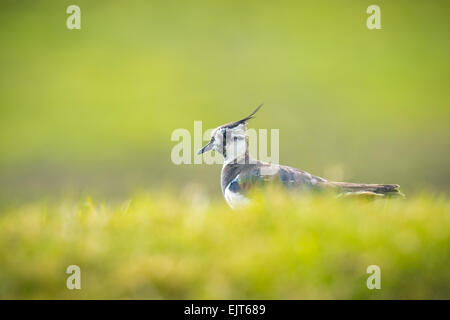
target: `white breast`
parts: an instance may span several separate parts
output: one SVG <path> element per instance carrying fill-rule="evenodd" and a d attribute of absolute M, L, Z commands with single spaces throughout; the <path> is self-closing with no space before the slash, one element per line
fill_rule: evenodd
<path fill-rule="evenodd" d="M 229 187 L 234 181 L 234 179 L 225 189 L 224 193 L 224 197 L 229 206 L 233 209 L 244 206 L 250 203 L 250 200 L 243 195 L 239 193 L 235 192 L 232 192 L 229 188 Z M 237 179 L 238 178 L 236 177 L 235 181 Z"/>

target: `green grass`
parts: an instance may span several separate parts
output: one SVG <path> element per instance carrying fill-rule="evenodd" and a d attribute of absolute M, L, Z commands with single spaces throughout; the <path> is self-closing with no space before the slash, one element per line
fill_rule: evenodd
<path fill-rule="evenodd" d="M 170 192 L 140 193 L 123 203 L 103 203 L 89 199 L 80 201 L 66 200 L 31 203 L 4 210 L 0 215 L 0 298 L 59 298 L 63 299 L 92 298 L 184 299 L 189 298 L 221 299 L 236 298 L 262 299 L 331 298 L 371 299 L 388 298 L 450 298 L 450 234 L 450 201 L 444 197 L 423 195 L 404 200 L 378 200 L 374 202 L 341 200 L 317 196 L 292 199 L 277 194 L 268 197 L 262 193 L 253 206 L 233 212 L 221 201 L 209 202 L 194 191 L 188 196 L 181 197 Z M 82 290 L 66 290 L 66 267 L 73 264 L 81 266 Z M 368 290 L 366 286 L 366 267 L 374 264 L 381 267 L 381 290 Z"/>
<path fill-rule="evenodd" d="M 378 1 L 382 12 L 382 30 L 367 30 L 366 23 L 368 1 L 288 1 L 284 2 L 238 1 L 99 1 L 77 0 L 82 12 L 82 30 L 66 30 L 66 8 L 72 1 L 5 1 L 0 1 L 0 255 L 0 298 L 450 298 L 449 261 L 450 122 L 450 82 L 449 1 Z M 264 200 L 263 195 L 255 206 L 241 211 L 230 211 L 221 198 L 219 183 L 220 165 L 176 165 L 169 159 L 176 142 L 169 140 L 174 129 L 187 128 L 192 134 L 194 120 L 203 120 L 203 130 L 244 117 L 262 101 L 265 105 L 248 127 L 259 129 L 280 129 L 280 162 L 332 180 L 372 183 L 397 183 L 409 197 L 404 201 L 355 202 L 316 198 Z M 67 265 L 78 264 L 82 271 L 82 291 L 69 291 L 65 287 Z M 366 268 L 373 263 L 382 269 L 382 290 L 375 291 L 366 289 Z M 427 195 L 411 196 L 424 188 L 447 195 L 443 198 Z M 153 188 L 160 191 L 140 194 L 118 203 L 135 190 Z M 189 189 L 188 184 L 202 185 L 205 195 L 195 188 Z"/>

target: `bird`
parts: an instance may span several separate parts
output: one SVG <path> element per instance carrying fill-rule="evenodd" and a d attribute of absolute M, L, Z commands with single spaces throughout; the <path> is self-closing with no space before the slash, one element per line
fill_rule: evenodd
<path fill-rule="evenodd" d="M 220 153 L 224 159 L 221 171 L 221 190 L 227 204 L 233 209 L 241 207 L 252 202 L 249 196 L 250 191 L 276 182 L 288 190 L 331 191 L 338 197 L 362 197 L 371 198 L 391 196 L 396 197 L 404 197 L 398 184 L 370 184 L 329 181 L 323 178 L 292 167 L 264 162 L 252 158 L 249 152 L 249 144 L 247 132 L 247 124 L 262 107 L 262 103 L 248 116 L 240 120 L 219 126 L 212 131 L 210 141 L 198 151 L 199 155 L 209 151 L 214 151 Z"/>

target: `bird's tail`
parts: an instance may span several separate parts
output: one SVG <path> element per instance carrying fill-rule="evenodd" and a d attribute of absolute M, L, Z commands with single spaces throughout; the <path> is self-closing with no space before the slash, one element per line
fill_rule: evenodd
<path fill-rule="evenodd" d="M 340 197 L 354 196 L 379 197 L 399 197 L 403 198 L 404 194 L 400 192 L 399 188 L 400 186 L 396 184 L 364 184 L 341 182 L 328 182 L 327 184 L 338 191 Z"/>

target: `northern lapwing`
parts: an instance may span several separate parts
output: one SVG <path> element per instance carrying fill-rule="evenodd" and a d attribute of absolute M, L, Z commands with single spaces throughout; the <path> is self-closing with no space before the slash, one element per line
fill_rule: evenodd
<path fill-rule="evenodd" d="M 218 127 L 212 131 L 210 142 L 198 151 L 198 155 L 211 150 L 221 153 L 224 158 L 221 174 L 221 187 L 224 198 L 231 208 L 235 208 L 249 202 L 248 193 L 253 188 L 276 182 L 289 189 L 302 190 L 328 190 L 336 192 L 338 196 L 365 196 L 372 197 L 395 196 L 403 196 L 397 184 L 363 184 L 331 181 L 291 167 L 267 163 L 253 159 L 249 154 L 249 146 L 247 132 L 247 123 L 263 105 L 261 105 L 248 116 L 238 121 L 226 124 Z"/>

